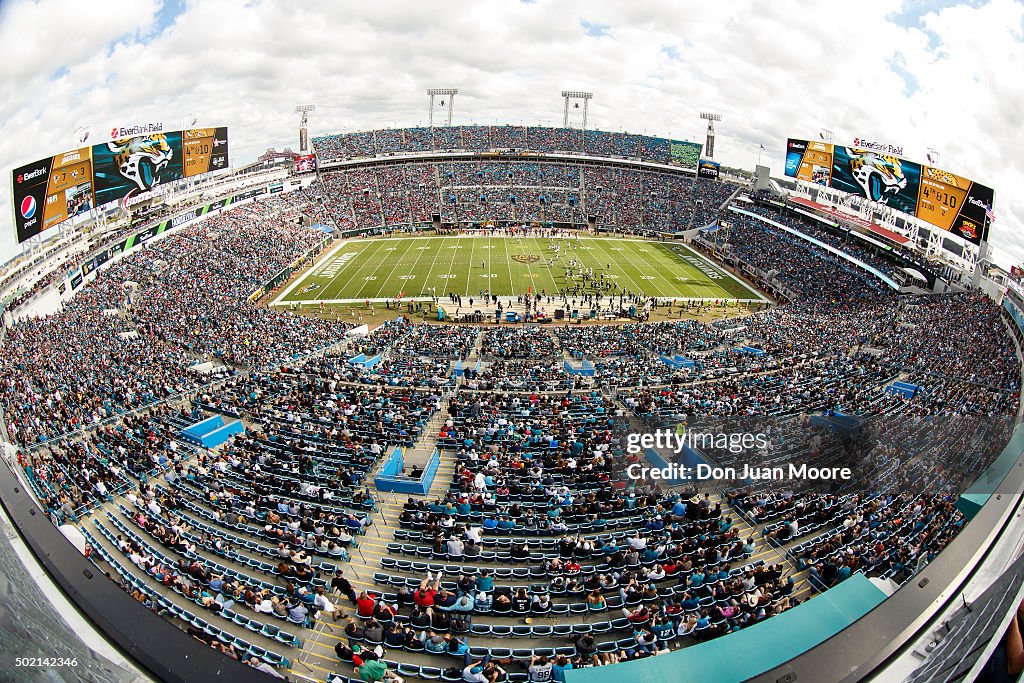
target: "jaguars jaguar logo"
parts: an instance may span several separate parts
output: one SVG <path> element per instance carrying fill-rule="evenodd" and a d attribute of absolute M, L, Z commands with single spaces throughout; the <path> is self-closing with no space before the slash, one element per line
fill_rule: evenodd
<path fill-rule="evenodd" d="M 107 143 L 108 149 L 113 152 L 120 175 L 136 185 L 139 191 L 148 191 L 161 182 L 161 175 L 168 166 L 173 156 L 173 151 L 168 142 L 165 134 L 154 134 L 150 135 L 120 139 Z"/>
<path fill-rule="evenodd" d="M 510 257 L 515 261 L 521 263 L 529 264 L 536 263 L 540 261 L 540 256 L 536 254 L 515 254 Z"/>
<path fill-rule="evenodd" d="M 877 202 L 882 201 L 885 196 L 891 194 L 897 194 L 907 186 L 907 179 L 903 171 L 900 158 L 890 155 L 882 155 L 867 150 L 850 148 L 848 152 L 850 157 L 850 171 L 854 179 L 861 187 L 865 196 L 869 199 Z"/>
<path fill-rule="evenodd" d="M 960 187 L 959 178 L 946 171 L 932 167 L 923 167 L 924 174 L 927 178 L 941 182 L 952 187 Z"/>

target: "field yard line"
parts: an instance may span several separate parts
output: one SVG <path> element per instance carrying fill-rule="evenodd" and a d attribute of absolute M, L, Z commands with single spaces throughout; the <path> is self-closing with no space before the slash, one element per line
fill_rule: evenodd
<path fill-rule="evenodd" d="M 387 242 L 382 239 L 378 244 L 377 248 L 364 259 L 364 255 L 368 248 L 361 251 L 358 256 L 351 259 L 343 268 L 344 271 L 350 263 L 358 261 L 360 264 L 353 273 L 349 281 L 353 281 L 355 278 L 364 268 L 372 263 L 375 256 Z M 361 294 L 365 283 L 360 286 L 356 294 Z M 337 276 L 331 280 L 332 282 L 343 273 L 339 272 Z M 325 292 L 326 295 L 326 287 Z"/>
<path fill-rule="evenodd" d="M 679 283 L 689 291 L 686 298 L 697 299 L 705 299 L 706 292 L 702 292 L 696 285 L 689 283 Z M 681 259 L 679 252 L 674 251 L 666 246 L 666 250 L 667 254 L 689 270 L 701 274 L 699 270 L 691 264 Z M 672 247 L 680 247 L 684 245 L 673 244 Z"/>
<path fill-rule="evenodd" d="M 508 251 L 508 240 L 507 238 L 503 240 L 505 248 L 505 260 L 508 267 L 510 280 L 510 294 L 515 297 L 515 289 L 512 272 L 511 265 L 511 260 L 510 255 Z"/>
<path fill-rule="evenodd" d="M 568 295 L 568 289 L 569 279 L 564 276 L 564 273 L 568 266 L 567 260 L 569 244 L 564 251 L 560 249 L 557 263 L 560 271 L 561 271 L 563 279 L 564 288 L 558 286 L 557 279 L 555 283 L 556 292 L 564 292 Z"/>
<path fill-rule="evenodd" d="M 527 258 L 525 259 L 530 279 L 530 286 L 532 291 L 534 292 L 538 291 L 532 270 L 532 268 Z M 523 251 L 523 256 L 528 258 L 528 253 L 525 245 L 522 238 L 518 238 L 519 244 Z"/>
<path fill-rule="evenodd" d="M 321 292 L 326 296 L 329 292 L 331 286 L 338 278 L 342 276 L 350 265 L 356 262 L 362 262 L 365 254 L 369 249 L 373 242 L 367 241 L 365 247 L 359 251 L 346 263 L 342 267 L 336 274 L 325 286 L 321 288 Z M 358 266 L 354 272 L 358 273 L 362 266 Z M 380 247 L 379 247 L 372 252 L 376 254 Z"/>
<path fill-rule="evenodd" d="M 637 290 L 634 294 L 639 294 L 642 288 L 626 273 L 624 268 L 619 267 L 629 280 L 633 283 Z M 607 250 L 601 244 L 601 248 L 604 253 L 606 253 L 608 259 L 609 259 L 608 263 L 612 263 L 616 265 L 615 261 Z M 594 244 L 600 244 L 600 240 L 594 240 Z"/>
<path fill-rule="evenodd" d="M 414 262 L 411 270 L 414 272 L 419 261 L 422 256 L 422 250 L 418 249 L 419 253 L 418 253 Z M 429 270 L 425 275 L 424 280 L 424 284 L 429 277 Z M 416 243 L 409 239 L 410 249 Z M 421 294 L 423 289 L 424 285 L 421 283 Z"/>
<path fill-rule="evenodd" d="M 459 250 L 458 248 L 452 248 L 452 254 L 453 252 L 452 260 L 449 266 L 448 275 L 451 274 L 455 259 Z M 457 237 L 456 240 L 456 247 L 461 247 L 460 243 L 461 239 Z"/>
<path fill-rule="evenodd" d="M 547 275 L 547 280 L 551 283 L 550 286 L 545 286 L 544 289 L 551 289 L 552 292 L 547 292 L 544 296 L 552 296 L 553 291 L 557 291 L 557 285 L 552 274 L 552 267 L 546 266 L 546 260 L 549 258 L 546 253 L 545 248 L 545 244 L 541 244 L 541 238 L 534 237 L 535 247 L 541 256 L 541 261 L 540 261 L 542 268 L 547 268 L 543 272 Z"/>
<path fill-rule="evenodd" d="M 472 272 L 474 262 L 475 244 L 475 237 L 471 241 L 471 253 L 468 266 L 466 277 L 466 296 L 469 297 L 470 295 L 470 283 L 471 279 L 470 275 Z"/>
<path fill-rule="evenodd" d="M 733 280 L 741 285 L 745 289 L 754 295 L 754 300 L 767 303 L 767 301 L 764 296 L 724 267 L 717 264 L 710 260 L 699 252 L 684 243 L 682 246 L 693 255 L 707 263 L 716 270 L 723 273 Z M 730 293 L 722 291 L 727 295 Z"/>
<path fill-rule="evenodd" d="M 389 259 L 385 255 L 384 257 L 372 259 L 367 261 L 368 265 L 370 263 L 376 262 L 373 271 L 371 271 L 370 276 L 376 280 L 378 271 L 383 263 Z M 393 247 L 397 253 L 398 248 L 394 246 L 396 241 L 392 240 L 382 240 L 380 245 L 390 245 L 391 247 L 382 247 L 373 253 L 376 255 L 382 249 L 386 250 Z M 364 294 L 364 290 L 368 285 L 372 287 L 374 286 L 369 284 L 375 281 L 367 280 L 359 289 L 359 293 L 360 295 Z M 377 293 L 380 294 L 380 289 L 384 288 L 379 288 Z M 365 297 L 369 299 L 370 297 Z"/>
<path fill-rule="evenodd" d="M 654 246 L 654 252 L 662 258 L 666 259 L 669 267 L 673 268 L 673 277 L 679 277 L 678 268 L 684 268 L 688 276 L 691 272 L 701 276 L 701 273 L 693 265 L 679 259 L 676 254 L 659 243 Z M 686 298 L 703 298 L 698 288 L 690 282 L 683 282 L 666 278 L 667 282 L 676 289 L 676 293 L 670 294 L 671 298 L 679 299 Z"/>
<path fill-rule="evenodd" d="M 442 246 L 438 246 L 433 259 L 426 275 L 424 285 L 429 281 L 431 276 L 433 272 L 433 268 L 436 262 L 437 257 L 439 254 Z M 434 237 L 435 240 L 439 240 L 441 245 L 443 246 L 444 241 L 448 238 L 444 237 Z M 425 293 L 421 288 L 421 294 L 425 294 Z M 447 295 L 447 292 L 444 292 L 444 295 Z M 447 284 L 447 281 L 444 282 Z"/>
<path fill-rule="evenodd" d="M 626 259 L 630 264 L 636 266 L 637 264 L 631 256 L 632 250 L 627 248 L 625 252 L 627 254 Z M 660 286 L 652 285 L 657 287 L 660 292 L 663 292 L 658 296 L 661 298 L 670 298 L 671 295 L 665 295 L 663 290 Z M 646 282 L 657 283 L 659 280 L 664 281 L 668 280 L 659 274 L 655 280 L 645 281 Z M 632 241 L 630 245 L 647 244 L 649 243 L 645 241 Z M 639 269 L 639 270 L 644 271 L 642 260 Z"/>
<path fill-rule="evenodd" d="M 699 271 L 693 265 L 681 260 L 676 253 L 661 245 L 657 245 L 654 250 L 667 260 L 668 264 L 673 270 L 673 277 L 678 279 L 669 280 L 679 293 L 672 298 L 681 299 L 690 299 L 703 298 L 700 289 L 690 281 L 692 274 L 700 275 Z M 680 269 L 683 269 L 683 274 L 687 276 L 686 282 L 679 280 L 680 274 Z"/>
<path fill-rule="evenodd" d="M 400 262 L 408 252 L 412 249 L 413 243 L 407 240 L 400 240 L 408 245 L 403 253 L 398 256 L 398 262 Z M 385 284 L 390 283 L 390 277 L 385 279 L 382 283 L 375 296 L 375 298 L 380 298 L 380 295 L 383 290 Z M 381 265 L 385 265 L 383 259 Z M 409 282 L 405 279 L 404 283 Z M 376 275 L 376 269 L 373 274 Z M 395 267 L 399 264 L 396 262 Z M 404 289 L 403 285 L 402 289 Z"/>

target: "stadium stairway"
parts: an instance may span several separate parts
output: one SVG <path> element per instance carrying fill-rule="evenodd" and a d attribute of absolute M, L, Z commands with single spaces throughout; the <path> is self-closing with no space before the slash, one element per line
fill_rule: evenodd
<path fill-rule="evenodd" d="M 598 642 L 611 642 L 628 638 L 632 635 L 617 608 L 597 613 L 580 612 L 534 617 L 530 626 L 521 617 L 491 613 L 473 616 L 474 630 L 464 637 L 475 653 L 490 650 L 495 657 L 513 657 L 518 661 L 504 667 L 511 673 L 522 676 L 525 669 L 521 664 L 530 651 L 561 648 L 569 649 L 582 632 L 593 632 Z M 389 550 L 387 539 L 393 538 L 403 500 L 381 500 L 382 526 L 365 537 L 346 571 L 357 590 L 395 591 L 392 582 L 404 580 L 419 581 L 424 575 L 405 567 L 383 566 L 382 559 L 393 555 L 397 559 L 403 557 Z M 292 668 L 292 673 L 321 680 L 332 672 L 353 677 L 352 665 L 339 660 L 334 653 L 335 644 L 346 641 L 342 622 L 322 627 L 308 637 Z M 461 666 L 460 659 L 451 656 L 389 649 L 385 658 L 404 665 L 400 675 L 421 679 L 416 672 L 427 671 L 431 676 L 424 680 L 436 680 L 435 670 Z M 738 514 L 717 494 L 711 494 L 712 503 L 721 502 L 726 513 L 733 516 L 742 535 L 753 535 L 758 541 L 758 551 L 752 556 L 741 564 L 786 563 L 786 558 L 780 550 L 760 540 L 760 533 Z M 429 493 L 430 500 L 445 493 L 452 472 L 452 461 L 446 458 L 442 464 L 443 470 Z M 470 559 L 450 559 L 444 562 L 446 580 L 456 578 L 452 572 L 464 564 L 474 564 Z M 534 582 L 538 579 L 502 578 L 494 581 L 499 588 Z M 553 630 L 546 636 L 523 637 L 522 633 L 548 627 Z M 806 586 L 798 585 L 794 595 L 802 599 L 809 593 Z M 695 642 L 687 638 L 676 640 L 674 647 L 687 647 Z M 555 626 L 570 629 L 566 636 L 554 630 Z M 566 602 L 566 598 L 555 596 L 555 603 Z"/>
<path fill-rule="evenodd" d="M 424 427 L 421 436 L 405 454 L 405 465 L 425 466 L 436 448 L 441 428 L 449 416 L 448 408 L 454 392 L 450 390 L 443 395 L 438 408 Z M 434 484 L 440 478 L 441 470 L 435 475 Z M 457 384 L 462 382 L 462 378 L 457 378 Z M 444 461 L 442 456 L 442 467 Z M 446 476 L 450 478 L 450 473 Z"/>
<path fill-rule="evenodd" d="M 469 351 L 463 361 L 463 367 L 474 367 L 479 360 L 480 360 L 481 350 L 483 346 L 484 338 L 484 334 L 477 334 L 473 347 Z"/>
<path fill-rule="evenodd" d="M 379 492 L 375 493 L 378 509 L 373 524 L 351 553 L 350 562 L 341 567 L 356 591 L 382 591 L 387 588 L 373 582 L 373 574 L 381 570 L 381 558 L 388 555 L 388 544 L 395 541 L 395 531 L 399 526 L 399 518 L 406 500 L 411 497 L 432 500 L 444 495 L 454 474 L 455 458 L 441 450 L 441 459 L 436 476 L 426 496 Z M 321 681 L 334 672 L 353 677 L 351 664 L 342 663 L 333 651 L 337 643 L 345 641 L 344 631 L 345 621 L 320 620 L 312 631 L 308 632 L 302 650 L 293 661 L 291 673 Z M 437 656 L 414 653 L 400 652 L 396 655 L 405 663 L 426 666 L 437 666 Z M 332 597 L 347 615 L 353 612 L 352 606 L 336 592 Z M 447 413 L 446 406 L 434 416 L 442 416 L 440 422 L 430 430 L 435 436 Z M 389 658 L 397 656 L 389 653 Z"/>

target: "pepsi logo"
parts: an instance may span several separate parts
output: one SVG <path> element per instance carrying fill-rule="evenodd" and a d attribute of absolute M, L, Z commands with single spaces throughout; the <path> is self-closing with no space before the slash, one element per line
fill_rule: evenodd
<path fill-rule="evenodd" d="M 20 207 L 20 211 L 23 218 L 27 220 L 32 218 L 35 214 L 37 209 L 37 204 L 35 198 L 31 195 L 25 197 L 22 201 Z"/>

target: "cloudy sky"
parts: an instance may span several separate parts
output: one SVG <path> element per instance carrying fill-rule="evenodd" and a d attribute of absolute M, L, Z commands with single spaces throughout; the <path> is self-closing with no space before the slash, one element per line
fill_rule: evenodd
<path fill-rule="evenodd" d="M 0 12 L 0 156 L 5 188 L 0 194 L 0 262 L 16 253 L 9 189 L 12 167 L 74 147 L 74 130 L 85 124 L 99 131 L 134 122 L 163 121 L 175 129 L 185 116 L 196 115 L 200 125 L 230 125 L 232 164 L 248 162 L 269 147 L 297 146 L 295 104 L 316 102 L 310 130 L 317 133 L 422 123 L 427 117 L 427 87 L 457 87 L 455 123 L 561 123 L 563 88 L 594 91 L 589 126 L 700 140 L 702 110 L 721 113 L 715 157 L 729 165 L 752 167 L 761 144 L 774 174 L 781 174 L 786 136 L 815 138 L 822 128 L 834 131 L 836 142 L 851 142 L 855 136 L 901 145 L 909 158 L 923 160 L 929 146 L 941 154 L 940 166 L 996 188 L 996 222 L 991 233 L 997 262 L 1005 266 L 1024 260 L 1024 130 L 1024 3 L 1015 0 L 807 2 L 742 0 L 708 3 L 601 0 L 532 0 L 317 2 L 310 0 L 94 0 L 2 0 Z"/>

